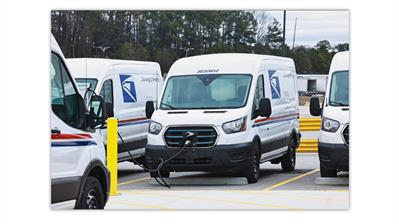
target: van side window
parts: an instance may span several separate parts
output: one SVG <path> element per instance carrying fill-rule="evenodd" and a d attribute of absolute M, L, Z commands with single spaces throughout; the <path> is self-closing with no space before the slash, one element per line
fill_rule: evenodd
<path fill-rule="evenodd" d="M 58 55 L 52 52 L 51 57 L 51 67 L 50 71 L 51 85 L 51 101 L 52 109 L 56 116 L 63 120 L 67 124 L 73 127 L 79 124 L 78 110 L 77 93 L 70 78 L 64 65 Z"/>
<path fill-rule="evenodd" d="M 264 82 L 263 75 L 260 75 L 258 78 L 256 87 L 255 91 L 254 100 L 253 109 L 253 113 L 259 109 L 259 103 L 260 99 L 265 97 L 264 88 Z"/>
<path fill-rule="evenodd" d="M 103 84 L 102 88 L 100 92 L 100 95 L 104 98 L 104 102 L 113 104 L 113 88 L 112 84 L 113 84 L 111 79 L 107 79 Z"/>

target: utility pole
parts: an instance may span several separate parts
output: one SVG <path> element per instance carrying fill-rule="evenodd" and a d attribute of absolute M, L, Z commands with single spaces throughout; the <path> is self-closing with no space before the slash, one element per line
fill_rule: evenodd
<path fill-rule="evenodd" d="M 283 58 L 285 55 L 285 41 L 286 25 L 286 10 L 284 10 L 283 19 L 283 38 L 282 53 Z"/>
<path fill-rule="evenodd" d="M 294 33 L 293 38 L 292 50 L 294 51 L 295 42 L 296 34 L 296 30 L 297 20 L 297 16 L 295 19 Z"/>

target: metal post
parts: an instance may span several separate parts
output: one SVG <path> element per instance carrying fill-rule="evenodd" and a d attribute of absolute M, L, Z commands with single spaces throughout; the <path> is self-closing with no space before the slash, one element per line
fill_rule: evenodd
<path fill-rule="evenodd" d="M 107 119 L 107 166 L 110 173 L 110 193 L 109 191 L 110 196 L 114 196 L 118 194 L 117 185 L 118 174 L 117 171 L 118 149 L 117 135 L 118 127 L 118 122 L 116 118 L 112 117 Z"/>
<path fill-rule="evenodd" d="M 282 53 L 283 58 L 285 55 L 285 41 L 286 25 L 286 10 L 284 10 L 283 23 L 283 38 Z"/>
<path fill-rule="evenodd" d="M 297 19 L 297 16 L 295 19 L 294 33 L 293 37 L 293 41 L 292 50 L 294 51 L 295 42 L 296 34 Z"/>

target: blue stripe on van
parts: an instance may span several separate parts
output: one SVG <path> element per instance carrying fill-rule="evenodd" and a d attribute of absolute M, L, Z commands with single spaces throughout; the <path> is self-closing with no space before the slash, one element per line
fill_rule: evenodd
<path fill-rule="evenodd" d="M 94 141 L 90 141 L 92 140 L 88 141 L 67 141 L 51 142 L 51 147 L 66 147 L 83 146 L 96 145 L 98 144 Z"/>
<path fill-rule="evenodd" d="M 148 119 L 144 120 L 141 120 L 126 122 L 126 120 L 120 123 L 118 121 L 118 127 L 126 126 L 130 126 L 144 124 L 148 123 L 151 121 Z M 101 129 L 106 129 L 107 127 L 105 124 L 102 128 L 101 126 Z"/>
<path fill-rule="evenodd" d="M 286 118 L 279 120 L 270 120 L 260 123 L 253 124 L 252 128 L 253 127 L 256 127 L 270 124 L 275 123 L 284 122 L 292 120 L 298 119 L 297 117 L 293 117 L 291 118 Z"/>
<path fill-rule="evenodd" d="M 124 123 L 118 124 L 118 127 L 125 126 L 137 125 L 142 124 L 149 123 L 149 120 L 144 120 L 146 121 L 140 121 L 134 122 Z"/>

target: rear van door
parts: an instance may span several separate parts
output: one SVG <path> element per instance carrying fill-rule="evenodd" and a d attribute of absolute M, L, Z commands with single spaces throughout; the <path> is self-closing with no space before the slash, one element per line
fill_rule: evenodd
<path fill-rule="evenodd" d="M 277 60 L 269 60 L 268 63 L 267 75 L 268 79 L 267 79 L 270 98 L 272 105 L 272 113 L 271 118 L 274 122 L 272 134 L 276 139 L 288 140 L 293 124 L 298 118 L 298 107 L 297 103 L 298 95 L 296 88 L 296 81 L 295 70 L 289 66 L 286 62 L 282 62 Z"/>
<path fill-rule="evenodd" d="M 157 96 L 157 83 L 160 81 L 155 74 L 149 73 L 142 68 L 135 68 L 135 66 L 128 66 L 124 65 L 112 70 L 114 74 L 108 79 L 104 79 L 104 84 L 100 92 L 100 96 L 103 92 L 107 103 L 107 98 L 111 101 L 111 97 L 106 97 L 112 93 L 113 97 L 112 99 L 114 107 L 114 115 L 118 120 L 118 130 L 123 139 L 126 144 L 119 147 L 119 153 L 133 150 L 140 149 L 133 153 L 133 156 L 144 153 L 144 148 L 147 141 L 147 134 L 149 121 L 145 115 L 145 102 L 151 100 L 156 102 Z M 113 88 L 106 88 L 107 85 Z M 107 83 L 107 81 L 113 83 Z"/>

